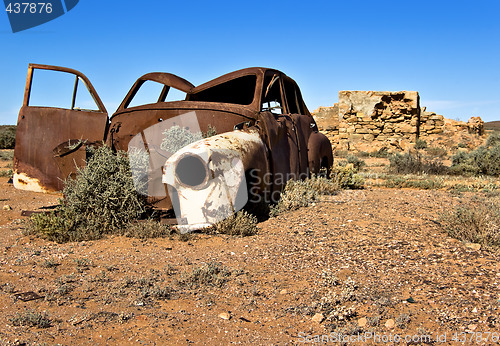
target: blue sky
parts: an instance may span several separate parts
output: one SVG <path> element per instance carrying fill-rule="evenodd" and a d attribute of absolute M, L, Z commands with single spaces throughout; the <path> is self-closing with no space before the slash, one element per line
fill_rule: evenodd
<path fill-rule="evenodd" d="M 338 102 L 338 90 L 415 90 L 420 92 L 421 105 L 448 118 L 466 120 L 471 116 L 480 116 L 486 121 L 500 120 L 500 0 L 462 1 L 290 1 L 159 1 L 102 1 L 80 0 L 79 4 L 67 14 L 40 26 L 12 34 L 6 12 L 0 13 L 0 39 L 2 50 L 0 57 L 0 124 L 15 124 L 22 101 L 28 63 L 59 65 L 80 70 L 90 79 L 110 113 L 114 112 L 135 79 L 147 72 L 159 71 L 177 74 L 197 85 L 230 71 L 251 66 L 262 66 L 280 69 L 298 82 L 309 110 Z"/>

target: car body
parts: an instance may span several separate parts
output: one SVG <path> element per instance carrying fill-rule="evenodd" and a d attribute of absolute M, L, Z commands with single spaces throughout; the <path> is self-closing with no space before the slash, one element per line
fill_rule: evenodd
<path fill-rule="evenodd" d="M 149 154 L 148 181 L 156 188 L 147 187 L 149 202 L 157 208 L 172 209 L 172 199 L 167 188 L 169 178 L 165 176 L 165 168 L 175 166 L 174 157 L 177 153 L 160 151 L 161 134 L 173 126 L 182 125 L 183 129 L 195 128 L 204 133 L 214 128 L 218 134 L 181 148 L 185 155 L 193 145 L 199 149 L 216 147 L 237 154 L 240 170 L 246 176 L 238 182 L 257 195 L 264 195 L 273 200 L 289 179 L 309 176 L 331 166 L 333 162 L 332 148 L 328 138 L 319 132 L 315 122 L 304 102 L 299 88 L 293 80 L 280 71 L 267 68 L 247 68 L 224 75 L 201 85 L 195 86 L 183 78 L 167 73 L 148 73 L 136 81 L 114 114 L 108 119 L 107 111 L 88 78 L 76 70 L 56 66 L 29 64 L 28 74 L 23 105 L 19 113 L 14 162 L 14 174 L 13 181 L 16 188 L 43 192 L 60 191 L 64 186 L 64 181 L 75 174 L 76 168 L 85 165 L 86 153 L 85 147 L 103 142 L 115 150 L 130 151 L 131 147 L 139 146 Z M 71 99 L 71 107 L 66 108 L 30 105 L 30 97 L 35 69 L 69 74 L 75 81 Z M 147 95 L 154 98 L 152 102 L 135 105 L 133 100 L 147 83 L 159 86 L 159 93 Z M 77 96 L 83 90 L 88 92 L 95 103 L 94 109 L 79 108 L 74 105 L 78 102 Z M 173 89 L 184 96 L 178 100 L 168 102 L 167 97 Z"/>

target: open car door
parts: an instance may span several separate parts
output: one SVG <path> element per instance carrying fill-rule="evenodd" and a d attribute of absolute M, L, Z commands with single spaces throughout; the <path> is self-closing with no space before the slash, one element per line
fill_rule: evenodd
<path fill-rule="evenodd" d="M 45 65 L 29 64 L 23 105 L 20 110 L 18 119 L 14 157 L 14 170 L 13 182 L 15 187 L 19 189 L 42 192 L 61 191 L 64 185 L 64 180 L 75 174 L 77 168 L 85 165 L 87 145 L 104 141 L 108 125 L 108 117 L 106 109 L 89 80 L 81 72 L 67 68 Z"/>

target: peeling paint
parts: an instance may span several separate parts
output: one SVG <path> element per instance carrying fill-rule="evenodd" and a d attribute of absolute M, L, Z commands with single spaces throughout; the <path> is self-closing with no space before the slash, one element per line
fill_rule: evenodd
<path fill-rule="evenodd" d="M 17 172 L 13 174 L 13 184 L 16 189 L 29 191 L 36 192 L 47 193 L 51 193 L 51 191 L 47 190 L 40 182 L 38 179 L 30 177 L 23 173 L 17 173 Z"/>

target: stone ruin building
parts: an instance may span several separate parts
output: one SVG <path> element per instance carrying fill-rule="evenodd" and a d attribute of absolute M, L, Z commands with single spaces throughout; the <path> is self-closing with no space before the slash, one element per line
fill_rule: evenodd
<path fill-rule="evenodd" d="M 484 122 L 478 117 L 472 117 L 467 123 L 446 119 L 441 115 L 428 111 L 420 106 L 420 98 L 417 91 L 399 91 L 395 92 L 383 91 L 339 91 L 339 102 L 332 107 L 321 107 L 313 112 L 319 127 L 329 138 L 335 150 L 354 150 L 371 152 L 385 147 L 391 151 L 400 151 L 405 150 L 415 144 L 416 139 L 422 139 L 427 141 L 439 138 L 449 138 L 451 134 L 456 137 L 457 133 L 467 137 L 478 137 L 484 134 Z M 458 142 L 464 138 L 457 138 Z"/>

